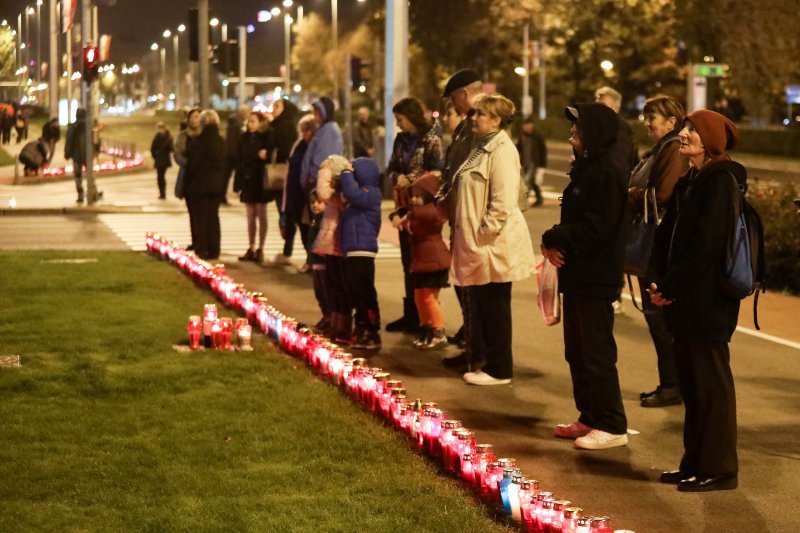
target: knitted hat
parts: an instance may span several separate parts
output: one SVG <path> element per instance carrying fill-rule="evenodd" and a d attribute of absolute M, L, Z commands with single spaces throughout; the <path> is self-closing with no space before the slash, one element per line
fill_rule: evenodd
<path fill-rule="evenodd" d="M 683 121 L 690 121 L 698 133 L 707 153 L 713 158 L 720 156 L 733 149 L 738 145 L 740 136 L 738 129 L 734 123 L 723 115 L 713 111 L 702 109 L 689 114 Z"/>
<path fill-rule="evenodd" d="M 428 200 L 434 199 L 440 187 L 440 173 L 436 172 L 429 172 L 418 178 L 410 187 L 409 191 L 413 193 L 415 189 L 424 193 L 429 196 Z"/>

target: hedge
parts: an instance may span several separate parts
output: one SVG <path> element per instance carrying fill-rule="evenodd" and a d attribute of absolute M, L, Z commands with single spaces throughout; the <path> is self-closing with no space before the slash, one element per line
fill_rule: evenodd
<path fill-rule="evenodd" d="M 760 214 L 765 232 L 766 278 L 765 284 L 768 291 L 783 291 L 800 296 L 800 214 L 792 201 L 800 196 L 800 184 L 793 182 L 780 183 L 768 181 L 756 181 L 751 183 L 748 198 Z"/>

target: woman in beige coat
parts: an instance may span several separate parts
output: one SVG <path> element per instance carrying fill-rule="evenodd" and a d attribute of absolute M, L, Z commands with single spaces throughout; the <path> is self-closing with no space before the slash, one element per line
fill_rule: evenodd
<path fill-rule="evenodd" d="M 451 281 L 469 292 L 469 340 L 474 369 L 478 360 L 486 361 L 482 369 L 464 374 L 464 380 L 473 385 L 498 385 L 510 383 L 513 372 L 511 310 L 511 283 L 527 278 L 534 272 L 534 256 L 529 230 L 519 207 L 520 177 L 520 164 L 517 150 L 504 128 L 510 124 L 514 111 L 514 103 L 500 95 L 482 95 L 474 101 L 475 112 L 474 129 L 478 144 L 456 174 L 458 197 L 452 246 Z"/>

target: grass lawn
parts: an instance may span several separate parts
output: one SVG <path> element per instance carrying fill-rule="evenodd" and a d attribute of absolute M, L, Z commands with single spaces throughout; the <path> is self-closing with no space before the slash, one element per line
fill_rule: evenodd
<path fill-rule="evenodd" d="M 277 353 L 262 336 L 255 336 L 253 353 L 178 353 L 170 345 L 185 342 L 186 317 L 199 313 L 212 297 L 168 264 L 135 253 L 1 252 L 0 265 L 0 355 L 20 354 L 23 368 L 0 368 L 0 531 L 372 531 L 509 531 L 493 522 L 456 481 L 437 475 L 434 467 L 411 449 L 404 438 L 387 428 L 290 357 Z M 51 259 L 95 258 L 96 263 L 51 262 Z"/>
<path fill-rule="evenodd" d="M 10 165 L 14 163 L 14 157 L 8 153 L 4 148 L 0 147 L 0 166 Z"/>

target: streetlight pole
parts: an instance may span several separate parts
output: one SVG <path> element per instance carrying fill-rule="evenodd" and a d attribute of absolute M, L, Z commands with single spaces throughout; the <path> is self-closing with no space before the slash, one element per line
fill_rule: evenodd
<path fill-rule="evenodd" d="M 333 49 L 334 53 L 332 57 L 335 58 L 338 50 L 338 0 L 331 0 L 332 24 Z M 337 67 L 338 65 L 334 64 L 332 69 L 333 73 L 334 93 L 334 97 L 337 103 L 341 106 L 341 103 L 339 97 L 339 93 L 340 93 L 338 84 Z M 388 11 L 388 4 L 393 0 L 387 0 L 387 13 Z"/>
<path fill-rule="evenodd" d="M 200 107 L 205 109 L 209 107 L 210 99 L 209 88 L 208 32 L 209 20 L 208 16 L 209 0 L 198 0 L 198 36 L 199 44 L 198 48 L 199 52 L 198 62 L 199 88 Z"/>
<path fill-rule="evenodd" d="M 385 30 L 386 34 L 385 71 L 384 118 L 386 127 L 385 144 L 385 154 L 391 154 L 393 145 L 392 125 L 394 121 L 392 110 L 394 103 L 398 100 L 407 96 L 409 92 L 408 71 L 408 0 L 386 0 L 386 23 Z"/>
<path fill-rule="evenodd" d="M 17 42 L 18 84 L 18 102 L 22 97 L 22 82 L 24 61 L 23 54 L 24 45 L 22 21 L 22 15 L 21 12 L 18 16 L 17 31 Z"/>
<path fill-rule="evenodd" d="M 85 156 L 87 187 L 86 196 L 89 207 L 94 204 L 96 195 L 94 182 L 93 169 L 94 152 L 93 137 L 94 108 L 91 101 L 91 84 L 88 80 L 83 79 L 81 85 L 82 99 L 86 113 L 85 134 Z M 93 41 L 91 38 L 93 25 L 92 22 L 92 9 L 91 0 L 82 0 L 82 41 L 85 46 Z"/>
<path fill-rule="evenodd" d="M 41 31 L 42 27 L 41 12 L 41 6 L 44 0 L 37 0 L 36 6 L 37 32 L 37 56 L 36 69 L 37 67 L 36 79 L 37 83 L 41 83 Z"/>
<path fill-rule="evenodd" d="M 50 36 L 48 83 L 49 106 L 50 110 L 49 115 L 51 119 L 58 117 L 58 105 L 59 87 L 58 82 L 61 70 L 58 58 L 58 40 L 59 36 L 57 14 L 57 0 L 50 0 L 49 5 L 49 14 L 50 24 L 49 28 Z"/>
<path fill-rule="evenodd" d="M 180 108 L 181 79 L 180 75 L 179 54 L 179 37 L 181 32 L 185 31 L 185 25 L 182 24 L 178 26 L 177 31 L 173 38 L 174 67 L 175 85 L 175 100 L 176 108 Z"/>
<path fill-rule="evenodd" d="M 288 96 L 291 91 L 291 54 L 290 50 L 291 40 L 291 27 L 292 19 L 288 12 L 284 14 L 284 61 L 285 67 L 284 90 L 284 94 Z"/>
<path fill-rule="evenodd" d="M 246 99 L 245 94 L 246 63 L 247 43 L 247 32 L 245 26 L 239 26 L 238 30 L 239 46 L 239 67 L 238 102 L 240 110 L 245 104 Z"/>

